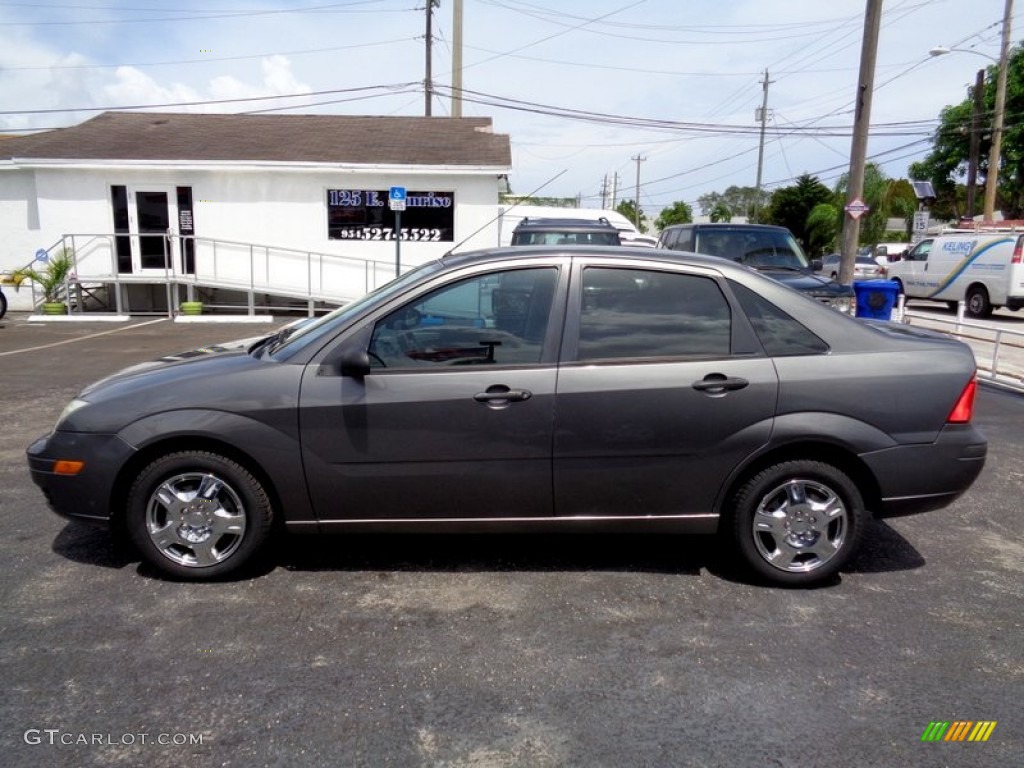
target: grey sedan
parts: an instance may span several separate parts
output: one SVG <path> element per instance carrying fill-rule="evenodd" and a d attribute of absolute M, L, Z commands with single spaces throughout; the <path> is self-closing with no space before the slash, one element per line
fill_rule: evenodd
<path fill-rule="evenodd" d="M 57 513 L 125 529 L 145 560 L 178 579 L 207 579 L 235 573 L 264 555 L 280 527 L 296 533 L 350 533 L 372 531 L 649 531 L 721 534 L 754 576 L 780 584 L 809 585 L 834 576 L 859 546 L 868 517 L 932 510 L 952 502 L 971 485 L 983 466 L 987 443 L 971 424 L 976 369 L 970 349 L 962 343 L 911 328 L 848 318 L 750 269 L 717 258 L 647 249 L 523 247 L 454 255 L 421 266 L 380 289 L 315 321 L 236 348 L 207 348 L 123 371 L 86 389 L 66 407 L 54 430 L 27 449 L 31 474 Z"/>

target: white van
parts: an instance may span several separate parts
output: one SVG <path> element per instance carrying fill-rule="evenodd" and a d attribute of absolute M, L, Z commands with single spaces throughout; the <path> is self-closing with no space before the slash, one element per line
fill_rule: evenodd
<path fill-rule="evenodd" d="M 1015 311 L 1024 306 L 1024 265 L 1022 261 L 1023 233 L 1002 231 L 947 233 L 920 241 L 898 261 L 888 265 L 888 278 L 899 283 L 901 292 L 909 298 L 921 298 L 944 301 L 954 308 L 960 300 L 966 302 L 966 313 L 974 317 L 988 317 L 994 308 L 1005 307 Z"/>

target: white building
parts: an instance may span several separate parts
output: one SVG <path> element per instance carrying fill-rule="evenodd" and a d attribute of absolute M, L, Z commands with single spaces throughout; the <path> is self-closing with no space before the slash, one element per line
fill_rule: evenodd
<path fill-rule="evenodd" d="M 75 127 L 0 141 L 0 273 L 29 264 L 39 251 L 73 250 L 78 281 L 96 294 L 105 292 L 116 311 L 163 311 L 174 298 L 166 285 L 181 286 L 207 300 L 231 296 L 231 290 L 262 294 L 312 301 L 346 301 L 394 276 L 397 256 L 403 269 L 441 255 L 456 246 L 461 250 L 497 244 L 496 205 L 512 163 L 509 138 L 492 133 L 490 118 L 221 115 L 106 112 Z M 395 244 L 396 213 L 389 207 L 389 192 L 394 186 L 406 189 L 406 208 L 399 213 L 403 242 Z"/>

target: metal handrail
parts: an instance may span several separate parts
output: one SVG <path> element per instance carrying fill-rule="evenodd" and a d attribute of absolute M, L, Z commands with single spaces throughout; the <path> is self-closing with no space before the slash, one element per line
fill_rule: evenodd
<path fill-rule="evenodd" d="M 160 283 L 168 285 L 168 314 L 173 315 L 176 309 L 171 297 L 177 285 L 185 286 L 191 298 L 194 287 L 210 287 L 247 292 L 249 314 L 255 314 L 255 293 L 305 298 L 311 315 L 316 301 L 344 303 L 373 288 L 385 278 L 392 279 L 394 266 L 390 261 L 353 257 L 274 245 L 169 233 L 106 233 L 67 233 L 48 251 L 67 246 L 73 255 L 74 267 L 69 283 L 101 282 L 114 284 L 117 301 L 117 313 L 122 313 L 121 285 L 141 282 Z M 157 238 L 162 238 L 164 267 L 142 275 L 120 272 L 118 268 L 118 238 Z M 185 272 L 179 254 L 172 259 L 172 242 L 180 247 L 187 242 L 192 242 L 192 271 Z M 97 250 L 96 242 L 109 252 L 109 259 L 98 266 L 93 258 Z M 328 276 L 332 272 L 347 276 L 342 284 L 327 286 Z M 362 273 L 361 285 L 352 281 L 352 275 Z M 226 274 L 224 264 L 232 260 L 231 272 Z M 277 284 L 270 276 L 277 275 Z"/>
<path fill-rule="evenodd" d="M 910 311 L 903 311 L 903 322 L 910 324 L 915 320 L 953 327 L 947 334 L 967 343 L 973 342 L 977 345 L 992 344 L 991 355 L 985 360 L 978 360 L 979 377 L 1001 385 L 1024 391 L 1024 363 L 1017 366 L 1009 362 L 1004 354 L 1008 350 L 1020 350 L 1024 358 L 1024 330 L 1000 328 L 992 324 L 964 319 L 965 309 L 964 303 L 960 301 L 956 319 L 941 318 Z"/>

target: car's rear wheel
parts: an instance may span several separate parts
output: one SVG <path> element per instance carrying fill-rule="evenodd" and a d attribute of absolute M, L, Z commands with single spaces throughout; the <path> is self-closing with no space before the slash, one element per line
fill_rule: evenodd
<path fill-rule="evenodd" d="M 991 316 L 993 309 L 987 291 L 983 286 L 972 286 L 968 291 L 965 298 L 966 304 L 966 313 L 971 316 L 978 318 L 985 318 Z"/>
<path fill-rule="evenodd" d="M 754 573 L 771 582 L 793 586 L 808 586 L 832 577 L 847 561 L 858 545 L 866 517 L 861 495 L 852 481 L 843 471 L 827 463 L 807 460 L 781 462 L 762 471 L 744 483 L 734 497 L 732 534 L 737 548 L 745 563 Z"/>
<path fill-rule="evenodd" d="M 225 576 L 252 562 L 267 542 L 273 516 L 272 505 L 261 483 L 245 468 L 231 459 L 208 452 L 179 452 L 162 457 L 152 462 L 140 473 L 129 492 L 126 519 L 128 533 L 144 558 L 161 571 L 180 579 L 201 580 Z"/>

